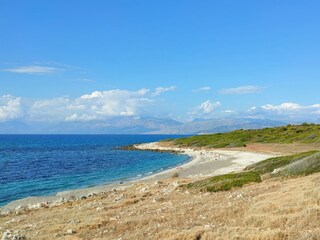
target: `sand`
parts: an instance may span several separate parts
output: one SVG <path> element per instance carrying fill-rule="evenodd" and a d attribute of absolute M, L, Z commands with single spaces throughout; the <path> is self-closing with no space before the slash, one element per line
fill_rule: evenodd
<path fill-rule="evenodd" d="M 170 177 L 176 172 L 180 177 L 196 179 L 199 178 L 224 174 L 232 172 L 237 172 L 243 170 L 247 166 L 266 159 L 277 155 L 279 154 L 274 153 L 266 153 L 252 152 L 218 149 L 212 150 L 206 149 L 184 148 L 168 146 L 164 146 L 158 142 L 149 143 L 134 145 L 135 148 L 143 150 L 152 150 L 175 151 L 185 154 L 191 157 L 191 161 L 181 166 L 156 174 L 144 179 L 162 179 Z"/>

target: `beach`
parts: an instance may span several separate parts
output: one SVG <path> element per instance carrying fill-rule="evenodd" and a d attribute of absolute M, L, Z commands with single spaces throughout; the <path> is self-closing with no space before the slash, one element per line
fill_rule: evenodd
<path fill-rule="evenodd" d="M 152 143 L 138 144 L 133 147 L 143 150 L 172 151 L 190 156 L 192 160 L 186 164 L 153 175 L 144 179 L 144 180 L 151 179 L 163 179 L 171 177 L 173 174 L 177 173 L 180 177 L 193 179 L 224 174 L 232 172 L 237 172 L 243 170 L 247 166 L 274 156 L 278 155 L 278 153 L 266 153 L 243 151 L 220 149 L 208 149 L 188 148 L 184 148 L 172 146 L 167 146 L 160 142 L 154 142 Z"/>
<path fill-rule="evenodd" d="M 210 176 L 219 175 L 232 172 L 237 172 L 242 170 L 247 166 L 256 162 L 258 162 L 279 154 L 270 152 L 266 153 L 235 150 L 215 149 L 214 150 L 189 148 L 181 148 L 173 146 L 166 146 L 160 142 L 151 142 L 153 143 L 135 144 L 133 147 L 139 150 L 165 151 L 175 152 L 178 154 L 184 154 L 190 156 L 190 161 L 182 165 L 136 180 L 118 183 L 85 188 L 60 192 L 53 196 L 49 196 L 29 197 L 14 201 L 0 208 L 0 212 L 5 213 L 12 211 L 37 208 L 42 205 L 53 206 L 61 204 L 65 202 L 78 200 L 85 197 L 116 190 L 123 190 L 136 184 L 147 183 L 170 178 L 174 175 L 184 179 L 195 180 Z"/>
<path fill-rule="evenodd" d="M 50 199 L 42 198 L 35 198 L 33 203 L 25 207 L 12 205 L 11 211 L 4 213 L 0 216 L 0 233 L 8 239 L 61 239 L 65 240 L 106 239 L 151 239 L 183 240 L 194 239 L 232 239 L 261 240 L 274 239 L 278 240 L 289 239 L 316 239 L 320 236 L 319 223 L 319 186 L 320 173 L 301 178 L 286 179 L 272 178 L 259 183 L 248 184 L 243 187 L 221 192 L 203 192 L 188 190 L 181 187 L 197 179 L 201 179 L 207 176 L 239 171 L 249 164 L 260 161 L 275 155 L 262 153 L 219 149 L 213 150 L 178 148 L 167 147 L 157 143 L 150 143 L 134 146 L 140 149 L 162 151 L 173 150 L 192 156 L 191 161 L 183 165 L 136 181 L 110 186 L 103 186 L 60 193 Z M 25 199 L 15 202 L 21 204 L 25 203 Z"/>

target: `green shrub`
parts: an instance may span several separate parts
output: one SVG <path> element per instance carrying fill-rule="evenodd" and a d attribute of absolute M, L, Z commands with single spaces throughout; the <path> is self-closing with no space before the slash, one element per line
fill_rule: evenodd
<path fill-rule="evenodd" d="M 225 191 L 235 188 L 241 187 L 246 184 L 248 183 L 255 182 L 261 182 L 261 180 L 260 175 L 256 172 L 250 171 L 252 172 L 246 172 L 227 174 L 219 176 L 212 177 L 204 180 L 202 180 L 187 184 L 185 187 L 189 189 L 196 189 L 196 190 L 212 192 Z"/>

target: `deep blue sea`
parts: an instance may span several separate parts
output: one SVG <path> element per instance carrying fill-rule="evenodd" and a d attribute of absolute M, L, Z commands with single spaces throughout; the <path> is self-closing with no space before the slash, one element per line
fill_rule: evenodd
<path fill-rule="evenodd" d="M 129 180 L 141 177 L 170 168 L 183 163 L 189 160 L 188 156 L 145 151 L 128 151 L 116 149 L 117 147 L 136 143 L 141 143 L 157 141 L 162 139 L 179 137 L 181 136 L 165 135 L 0 135 L 0 206 L 8 203 L 14 200 L 30 196 L 35 196 L 52 195 L 60 191 L 87 187 Z"/>

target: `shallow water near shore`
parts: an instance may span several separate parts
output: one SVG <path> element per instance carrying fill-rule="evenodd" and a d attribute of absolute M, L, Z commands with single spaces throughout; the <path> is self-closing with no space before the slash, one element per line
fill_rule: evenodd
<path fill-rule="evenodd" d="M 31 196 L 36 196 L 53 195 L 61 191 L 88 187 L 105 184 L 113 183 L 141 178 L 181 164 L 189 160 L 189 156 L 165 153 L 142 151 L 127 151 L 118 149 L 118 147 L 136 143 L 142 143 L 158 141 L 164 139 L 182 137 L 177 135 L 0 135 L 0 207 L 12 201 Z"/>

